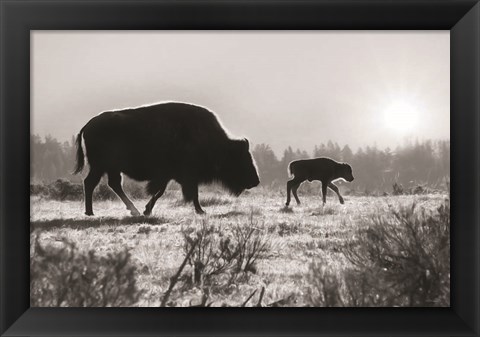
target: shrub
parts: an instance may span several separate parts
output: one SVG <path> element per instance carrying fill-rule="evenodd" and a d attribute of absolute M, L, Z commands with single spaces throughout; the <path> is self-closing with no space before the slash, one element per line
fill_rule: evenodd
<path fill-rule="evenodd" d="M 432 187 L 428 187 L 426 183 L 420 184 L 418 183 L 408 188 L 404 188 L 401 184 L 395 183 L 392 186 L 393 191 L 392 192 L 393 195 L 419 195 L 437 193 L 439 192 L 439 190 Z"/>
<path fill-rule="evenodd" d="M 393 190 L 392 194 L 395 195 L 403 195 L 404 193 L 404 189 L 402 185 L 395 182 L 392 187 L 393 189 Z"/>
<path fill-rule="evenodd" d="M 426 194 L 430 192 L 430 189 L 429 189 L 422 185 L 418 185 L 413 188 L 412 189 L 411 194 Z"/>
<path fill-rule="evenodd" d="M 450 290 L 450 203 L 447 199 L 437 210 L 434 214 L 429 214 L 424 210 L 416 211 L 415 203 L 410 207 L 404 207 L 398 211 L 392 210 L 393 217 L 376 217 L 373 222 L 373 226 L 363 233 L 357 242 L 349 246 L 345 251 L 346 256 L 353 265 L 375 276 L 373 287 L 384 292 L 385 302 L 389 305 L 428 306 L 448 306 Z"/>
<path fill-rule="evenodd" d="M 210 284 L 214 277 L 223 274 L 229 275 L 229 279 L 228 283 L 231 283 L 239 273 L 246 272 L 256 273 L 256 261 L 264 257 L 270 248 L 265 235 L 258 230 L 251 218 L 249 226 L 240 226 L 234 227 L 231 233 L 226 234 L 217 226 L 211 226 L 204 220 L 200 228 L 195 233 L 184 231 L 185 242 L 184 247 L 185 252 L 190 251 L 193 245 L 196 245 L 188 261 L 194 271 L 193 275 L 194 283 L 199 284 Z"/>
<path fill-rule="evenodd" d="M 249 226 L 237 226 L 227 235 L 223 234 L 219 227 L 209 225 L 206 220 L 202 221 L 200 228 L 196 230 L 192 227 L 182 230 L 185 241 L 184 247 L 185 257 L 175 274 L 171 277 L 168 288 L 163 295 L 160 306 L 177 306 L 180 299 L 195 288 L 200 289 L 202 294 L 200 303 L 194 304 L 190 298 L 189 306 L 209 307 L 214 303 L 209 300 L 211 292 L 218 290 L 229 293 L 232 289 L 228 286 L 241 275 L 247 277 L 249 272 L 256 273 L 255 261 L 264 257 L 271 245 L 267 244 L 266 238 L 255 226 L 251 217 Z M 261 307 L 265 290 L 263 286 L 256 305 Z M 182 284 L 176 293 L 176 299 L 170 300 L 175 287 L 181 280 Z M 187 264 L 193 269 L 193 274 L 186 273 L 182 275 L 183 271 Z M 249 296 L 239 306 L 243 307 L 250 301 L 257 290 Z M 229 306 L 223 302 L 222 306 Z"/>
<path fill-rule="evenodd" d="M 83 193 L 83 184 L 72 182 L 66 179 L 59 179 L 51 183 L 30 183 L 30 192 L 31 196 L 42 196 L 42 197 L 54 200 L 82 200 L 84 196 Z M 135 199 L 140 199 L 147 198 L 148 196 L 144 188 L 144 184 L 138 183 L 130 179 L 126 179 L 123 185 L 125 192 Z M 102 182 L 96 187 L 93 196 L 94 200 L 115 200 L 118 198 L 108 185 Z"/>
<path fill-rule="evenodd" d="M 79 252 L 74 244 L 64 239 L 59 248 L 52 245 L 42 247 L 37 238 L 33 242 L 33 253 L 30 264 L 30 298 L 31 306 L 42 307 L 112 307 L 131 306 L 137 302 L 142 293 L 136 288 L 135 273 L 135 267 L 131 264 L 130 255 L 127 250 L 113 254 L 109 254 L 105 257 L 98 256 L 92 251 L 85 253 Z"/>
<path fill-rule="evenodd" d="M 321 306 L 450 306 L 450 201 L 446 200 L 432 215 L 423 210 L 417 211 L 415 205 L 391 211 L 391 217 L 379 216 L 373 217 L 371 227 L 357 234 L 357 239 L 351 242 L 342 251 L 353 266 L 337 276 L 322 263 L 312 263 L 308 277 L 310 287 L 305 302 L 310 305 Z"/>
<path fill-rule="evenodd" d="M 321 262 L 317 261 L 311 264 L 307 276 L 307 282 L 309 286 L 306 292 L 306 303 L 311 306 L 318 307 L 330 307 L 343 306 L 342 297 L 340 293 L 341 286 L 341 282 L 337 276 Z"/>
<path fill-rule="evenodd" d="M 151 226 L 141 226 L 140 228 L 139 226 L 137 233 L 140 234 L 146 234 L 148 236 L 150 233 L 152 229 Z"/>
<path fill-rule="evenodd" d="M 376 289 L 372 288 L 376 276 L 368 273 L 364 270 L 358 269 L 348 269 L 341 271 L 336 275 L 322 260 L 313 262 L 310 266 L 307 276 L 307 282 L 309 286 L 305 292 L 304 301 L 306 305 L 317 307 L 368 307 L 387 306 L 377 294 Z"/>
<path fill-rule="evenodd" d="M 73 183 L 68 180 L 64 179 L 59 179 L 49 184 L 41 183 L 30 183 L 30 196 L 39 196 L 51 199 L 60 200 L 77 200 L 83 198 L 83 189 L 82 185 L 77 183 Z"/>
<path fill-rule="evenodd" d="M 43 196 L 48 195 L 48 190 L 47 185 L 34 183 L 31 183 L 30 186 L 30 195 L 33 196 Z"/>
<path fill-rule="evenodd" d="M 236 270 L 241 270 L 248 272 L 256 273 L 256 260 L 266 257 L 265 256 L 271 248 L 267 237 L 262 233 L 260 231 L 251 220 L 250 226 L 238 226 L 234 228 L 233 233 L 234 241 L 232 247 L 234 252 L 238 255 L 236 259 Z"/>
<path fill-rule="evenodd" d="M 282 222 L 278 223 L 278 235 L 282 237 L 291 235 L 298 234 L 300 229 L 300 224 L 298 223 L 293 223 Z"/>

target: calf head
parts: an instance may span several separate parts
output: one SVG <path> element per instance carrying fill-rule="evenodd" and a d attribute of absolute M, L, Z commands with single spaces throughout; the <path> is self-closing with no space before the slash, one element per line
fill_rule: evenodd
<path fill-rule="evenodd" d="M 349 164 L 343 163 L 341 165 L 340 163 L 340 168 L 338 170 L 339 178 L 342 178 L 349 182 L 351 182 L 355 179 L 354 178 L 351 166 Z"/>

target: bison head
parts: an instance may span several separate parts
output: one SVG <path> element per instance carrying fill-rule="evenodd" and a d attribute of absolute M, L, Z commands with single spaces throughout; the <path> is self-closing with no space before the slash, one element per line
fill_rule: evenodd
<path fill-rule="evenodd" d="M 351 182 L 354 180 L 352 169 L 350 165 L 345 163 L 343 164 L 341 164 L 341 178 L 345 179 L 346 181 Z"/>
<path fill-rule="evenodd" d="M 254 160 L 249 150 L 249 141 L 245 138 L 241 140 L 231 140 L 228 145 L 224 158 L 221 175 L 222 177 L 221 181 L 226 188 L 233 194 L 237 196 L 241 194 L 246 189 L 253 188 L 259 184 L 259 178 Z"/>

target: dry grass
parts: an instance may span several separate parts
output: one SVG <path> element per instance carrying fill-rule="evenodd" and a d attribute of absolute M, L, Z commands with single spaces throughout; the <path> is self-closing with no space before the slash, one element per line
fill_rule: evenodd
<path fill-rule="evenodd" d="M 199 230 L 204 222 L 221 229 L 226 237 L 240 228 L 255 226 L 256 231 L 268 238 L 270 249 L 263 258 L 256 261 L 255 272 L 246 273 L 231 284 L 219 277 L 215 286 L 205 289 L 188 280 L 193 274 L 192 268 L 187 265 L 181 277 L 182 281 L 172 292 L 171 305 L 186 306 L 201 304 L 208 294 L 208 303 L 213 306 L 232 305 L 240 306 L 253 294 L 246 306 L 255 305 L 260 301 L 265 305 L 280 305 L 303 306 L 302 295 L 310 288 L 306 276 L 313 261 L 320 260 L 331 270 L 340 272 L 352 266 L 341 250 L 357 235 L 359 230 L 366 229 L 375 215 L 389 215 L 392 208 L 398 208 L 416 203 L 417 209 L 434 210 L 443 202 L 445 195 L 362 197 L 346 196 L 344 205 L 339 204 L 335 196 L 329 194 L 326 207 L 322 207 L 320 195 L 300 195 L 302 205 L 284 208 L 285 196 L 283 192 L 257 189 L 236 198 L 223 194 L 201 191 L 201 200 L 208 215 L 196 216 L 192 205 L 180 202 L 180 191 L 171 191 L 158 201 L 151 217 L 131 217 L 120 201 L 94 201 L 94 217 L 83 216 L 83 203 L 79 201 L 54 201 L 31 197 L 31 218 L 32 240 L 36 235 L 42 245 L 57 245 L 65 238 L 75 244 L 79 251 L 92 251 L 101 257 L 128 249 L 136 269 L 136 285 L 143 292 L 136 306 L 159 306 L 172 277 L 185 257 L 185 232 Z M 142 210 L 148 200 L 135 200 L 138 209 Z"/>

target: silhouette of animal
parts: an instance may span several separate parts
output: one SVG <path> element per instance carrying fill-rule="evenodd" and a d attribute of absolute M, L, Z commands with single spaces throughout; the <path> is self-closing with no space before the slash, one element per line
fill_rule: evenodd
<path fill-rule="evenodd" d="M 84 154 L 82 144 L 83 139 L 90 170 L 84 181 L 85 215 L 93 215 L 92 204 L 92 193 L 104 174 L 108 174 L 108 184 L 124 203 L 133 216 L 141 214 L 122 189 L 121 172 L 138 181 L 148 181 L 147 192 L 152 196 L 145 208 L 144 215 L 150 215 L 158 198 L 160 198 L 171 180 L 177 181 L 181 185 L 184 201 L 192 201 L 197 213 L 204 213 L 198 198 L 198 185 L 218 182 L 234 195 L 238 196 L 246 189 L 253 188 L 259 184 L 259 179 L 254 161 L 249 150 L 249 143 L 247 139 L 232 139 L 222 126 L 215 114 L 203 107 L 185 103 L 170 102 L 151 105 L 104 112 L 93 118 L 82 128 L 76 139 L 77 150 L 76 157 L 77 161 L 75 173 L 81 172 L 85 164 Z"/>
<path fill-rule="evenodd" d="M 339 191 L 337 186 L 333 184 L 333 181 L 343 178 L 345 180 L 349 182 L 353 181 L 354 179 L 351 166 L 345 163 L 339 163 L 329 158 L 322 157 L 318 158 L 293 161 L 288 166 L 289 175 L 295 177 L 287 182 L 287 197 L 286 206 L 289 206 L 290 202 L 290 193 L 292 192 L 297 203 L 300 204 L 300 201 L 297 195 L 297 191 L 301 183 L 307 180 L 310 182 L 314 180 L 319 180 L 322 184 L 323 205 L 326 201 L 327 187 L 334 191 L 338 196 L 340 203 L 343 204 L 344 200 Z"/>

